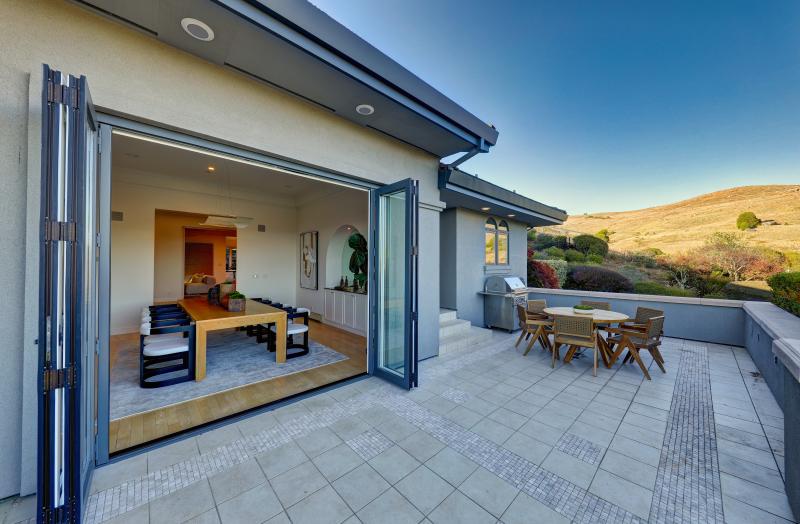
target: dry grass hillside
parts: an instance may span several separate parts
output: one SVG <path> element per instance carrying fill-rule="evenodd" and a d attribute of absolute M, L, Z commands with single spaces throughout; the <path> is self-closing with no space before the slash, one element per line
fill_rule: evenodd
<path fill-rule="evenodd" d="M 637 251 L 649 248 L 658 248 L 669 254 L 679 253 L 701 245 L 710 234 L 718 231 L 727 232 L 737 231 L 735 223 L 739 213 L 752 210 L 760 219 L 776 221 L 777 225 L 763 225 L 745 234 L 751 244 L 783 251 L 800 251 L 800 185 L 763 185 L 738 187 L 710 193 L 667 205 L 623 212 L 596 213 L 589 215 L 570 216 L 563 227 L 572 233 L 579 232 L 593 234 L 604 228 L 612 232 L 610 248 L 619 251 Z"/>

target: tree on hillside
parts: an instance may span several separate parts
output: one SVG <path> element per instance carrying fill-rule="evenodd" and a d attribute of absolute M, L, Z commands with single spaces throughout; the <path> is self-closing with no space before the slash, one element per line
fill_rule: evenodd
<path fill-rule="evenodd" d="M 747 211 L 740 214 L 737 219 L 736 224 L 737 228 L 742 231 L 750 229 L 754 229 L 762 223 L 762 220 L 757 217 L 752 211 Z"/>
<path fill-rule="evenodd" d="M 610 231 L 606 228 L 604 228 L 595 233 L 595 236 L 600 239 L 607 243 L 610 242 L 610 235 L 614 233 Z"/>
<path fill-rule="evenodd" d="M 704 247 L 696 253 L 694 258 L 701 265 L 706 264 L 705 270 L 709 272 L 716 270 L 726 275 L 733 281 L 763 279 L 783 269 L 783 262 L 778 254 L 770 253 L 747 245 L 739 234 L 718 232 L 711 235 L 707 240 Z"/>

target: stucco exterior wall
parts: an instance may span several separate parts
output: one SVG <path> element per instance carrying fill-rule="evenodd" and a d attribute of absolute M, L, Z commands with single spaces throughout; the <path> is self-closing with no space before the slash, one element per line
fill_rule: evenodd
<path fill-rule="evenodd" d="M 439 206 L 436 178 L 438 158 L 359 126 L 267 86 L 159 42 L 149 36 L 110 21 L 73 4 L 52 0 L 35 2 L 7 0 L 0 4 L 0 50 L 0 85 L 4 94 L 0 112 L 0 155 L 2 159 L 3 193 L 0 197 L 0 221 L 4 240 L 18 248 L 5 250 L 0 256 L 4 270 L 0 278 L 8 304 L 24 304 L 24 321 L 21 307 L 9 307 L 0 319 L 3 335 L 0 352 L 4 365 L 0 389 L 0 407 L 5 417 L 0 429 L 0 472 L 0 496 L 34 492 L 36 456 L 36 339 L 38 272 L 38 208 L 41 64 L 46 63 L 61 71 L 88 76 L 92 97 L 97 108 L 292 159 L 374 181 L 387 183 L 410 177 L 420 180 L 421 202 Z M 438 238 L 421 242 L 420 281 L 428 283 L 421 298 L 421 337 L 431 335 L 439 315 L 431 315 L 438 307 Z M 438 211 L 421 212 L 421 223 L 438 231 Z"/>
<path fill-rule="evenodd" d="M 485 225 L 488 215 L 466 209 L 458 208 L 445 211 L 442 215 L 442 226 L 440 234 L 441 257 L 443 261 L 441 273 L 450 272 L 449 277 L 442 276 L 440 281 L 442 303 L 454 303 L 454 306 L 441 306 L 457 309 L 458 318 L 471 321 L 473 325 L 484 327 L 483 297 L 477 293 L 483 290 L 485 279 L 492 274 L 497 274 L 527 278 L 526 254 L 527 250 L 527 230 L 524 224 L 505 218 L 509 226 L 509 265 L 485 265 L 484 260 Z M 495 217 L 498 221 L 502 217 Z"/>

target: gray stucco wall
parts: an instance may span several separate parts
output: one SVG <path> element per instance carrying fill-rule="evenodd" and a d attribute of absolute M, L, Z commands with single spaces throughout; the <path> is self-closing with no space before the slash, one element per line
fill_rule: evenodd
<path fill-rule="evenodd" d="M 439 237 L 440 249 L 440 308 L 457 309 L 457 271 L 453 269 L 457 267 L 457 209 L 446 209 L 440 215 L 440 233 Z"/>
<path fill-rule="evenodd" d="M 439 299 L 440 295 L 439 280 L 439 271 L 440 265 L 439 250 L 440 246 L 438 236 L 435 232 L 439 232 L 440 208 L 426 205 L 420 205 L 419 214 L 419 242 L 418 286 L 419 292 L 418 301 L 419 359 L 423 359 L 438 355 L 439 343 Z"/>
<path fill-rule="evenodd" d="M 438 158 L 361 126 L 256 81 L 162 43 L 142 33 L 100 17 L 71 3 L 54 0 L 36 1 L 7 0 L 0 3 L 2 63 L 0 67 L 0 86 L 4 93 L 0 114 L 0 164 L 3 181 L 0 209 L 2 238 L 17 246 L 0 254 L 3 270 L 0 276 L 7 304 L 19 304 L 0 315 L 2 370 L 0 374 L 0 409 L 5 417 L 0 427 L 0 497 L 34 492 L 36 477 L 36 339 L 38 302 L 38 208 L 41 66 L 43 62 L 67 73 L 87 75 L 96 108 L 170 127 L 377 182 L 389 183 L 409 177 L 420 180 L 420 202 L 438 210 L 440 204 L 437 183 Z M 438 221 L 433 210 L 420 213 L 421 225 L 437 232 L 420 239 L 420 339 L 426 341 L 422 351 L 438 346 Z M 189 82 L 185 79 L 200 78 L 203 82 Z"/>
<path fill-rule="evenodd" d="M 477 293 L 483 290 L 486 277 L 492 274 L 513 275 L 526 279 L 527 275 L 526 255 L 527 251 L 527 230 L 524 224 L 505 218 L 509 226 L 509 265 L 488 266 L 484 264 L 485 246 L 485 223 L 489 215 L 461 208 L 446 211 L 455 215 L 455 248 L 450 267 L 443 267 L 442 271 L 451 271 L 451 277 L 447 282 L 443 282 L 442 286 L 447 285 L 448 289 L 442 291 L 442 296 L 451 297 L 455 294 L 455 308 L 460 319 L 468 320 L 478 327 L 484 327 L 483 297 Z M 452 225 L 448 224 L 448 229 L 453 230 Z M 494 217 L 499 220 L 503 217 Z"/>
<path fill-rule="evenodd" d="M 635 316 L 637 306 L 651 307 L 665 311 L 665 322 L 664 331 L 667 336 L 727 345 L 744 346 L 744 330 L 746 315 L 742 307 L 744 303 L 740 301 L 707 299 L 691 299 L 676 297 L 662 297 L 647 295 L 623 294 L 565 290 L 543 290 L 529 292 L 529 299 L 546 299 L 549 306 L 572 306 L 583 300 L 598 300 L 610 302 L 612 310 Z"/>

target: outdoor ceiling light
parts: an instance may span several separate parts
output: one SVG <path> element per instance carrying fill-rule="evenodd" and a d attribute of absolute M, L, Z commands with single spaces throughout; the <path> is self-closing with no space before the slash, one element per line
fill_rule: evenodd
<path fill-rule="evenodd" d="M 481 207 L 481 211 L 487 212 L 488 211 L 492 208 L 488 207 Z"/>
<path fill-rule="evenodd" d="M 207 168 L 207 172 L 210 173 L 214 173 L 216 169 L 215 166 L 211 165 L 210 164 Z"/>
<path fill-rule="evenodd" d="M 374 107 L 368 104 L 361 104 L 355 107 L 356 112 L 360 114 L 360 115 L 367 116 L 372 115 L 375 111 Z"/>
<path fill-rule="evenodd" d="M 507 217 L 511 218 L 515 217 L 515 214 L 508 214 Z"/>
<path fill-rule="evenodd" d="M 208 42 L 213 40 L 215 36 L 214 31 L 205 23 L 194 18 L 187 17 L 181 20 L 181 25 L 185 32 L 194 38 L 203 41 Z"/>

